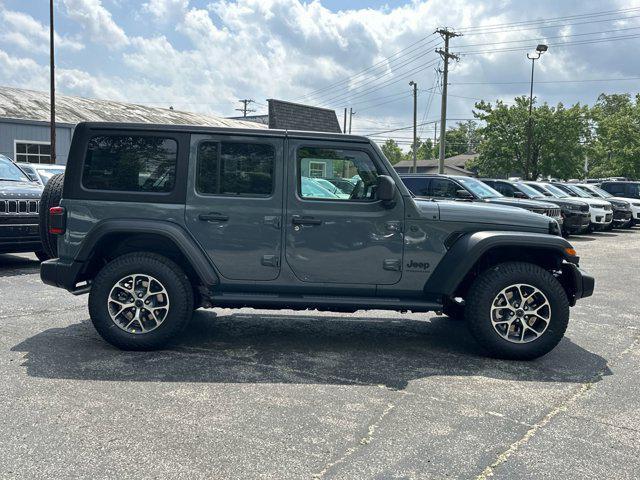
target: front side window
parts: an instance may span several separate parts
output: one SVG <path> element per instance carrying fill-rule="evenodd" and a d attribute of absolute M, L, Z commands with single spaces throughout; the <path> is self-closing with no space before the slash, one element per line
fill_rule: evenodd
<path fill-rule="evenodd" d="M 174 139 L 154 136 L 110 135 L 100 135 L 90 139 L 83 169 L 82 185 L 88 189 L 136 192 L 159 193 L 171 192 L 175 184 L 177 157 L 177 143 Z"/>
<path fill-rule="evenodd" d="M 297 155 L 297 166 L 299 193 L 301 198 L 310 199 L 355 200 L 375 200 L 375 191 L 377 186 L 378 172 L 371 158 L 366 152 L 353 150 L 312 147 L 299 148 Z"/>
<path fill-rule="evenodd" d="M 431 191 L 433 197 L 442 198 L 457 198 L 457 194 L 458 186 L 453 182 L 451 180 L 439 178 L 433 178 L 431 182 Z"/>
<path fill-rule="evenodd" d="M 515 195 L 515 189 L 512 185 L 502 182 L 497 182 L 493 188 L 501 194 L 507 197 L 514 197 Z M 491 186 L 493 185 L 488 185 Z"/>
<path fill-rule="evenodd" d="M 269 196 L 273 192 L 275 160 L 275 148 L 271 145 L 267 144 L 203 141 L 198 145 L 196 187 L 198 192 L 206 194 L 249 196 Z"/>

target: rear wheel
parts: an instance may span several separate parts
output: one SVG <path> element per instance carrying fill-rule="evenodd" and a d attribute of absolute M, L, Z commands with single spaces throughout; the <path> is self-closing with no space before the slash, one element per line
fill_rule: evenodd
<path fill-rule="evenodd" d="M 45 186 L 41 198 L 39 208 L 39 231 L 44 253 L 50 258 L 54 258 L 58 257 L 57 246 L 57 235 L 53 235 L 49 233 L 50 220 L 49 213 L 49 209 L 59 205 L 61 200 L 64 180 L 64 174 L 57 174 L 52 176 Z"/>
<path fill-rule="evenodd" d="M 569 317 L 569 304 L 565 291 L 560 283 L 551 273 L 536 265 L 528 263 L 510 262 L 495 266 L 480 275 L 473 284 L 467 297 L 465 315 L 471 333 L 489 355 L 497 358 L 527 360 L 537 358 L 549 352 L 560 342 L 567 328 Z"/>
<path fill-rule="evenodd" d="M 106 341 L 123 350 L 152 350 L 164 347 L 179 333 L 186 327 L 192 315 L 193 309 L 193 288 L 188 278 L 179 266 L 169 259 L 153 253 L 139 252 L 121 256 L 107 264 L 94 279 L 89 297 L 89 310 L 91 319 L 97 331 Z"/>

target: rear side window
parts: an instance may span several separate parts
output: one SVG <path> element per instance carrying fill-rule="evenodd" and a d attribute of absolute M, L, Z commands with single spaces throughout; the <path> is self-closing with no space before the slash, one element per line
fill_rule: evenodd
<path fill-rule="evenodd" d="M 625 193 L 625 185 L 620 183 L 616 184 L 617 183 L 607 183 L 602 185 L 603 188 L 609 192 L 615 195 L 616 194 L 621 194 Z"/>
<path fill-rule="evenodd" d="M 82 184 L 86 189 L 155 193 L 164 193 L 171 192 L 175 185 L 177 154 L 177 142 L 172 138 L 149 136 L 103 135 L 90 138 L 82 174 Z"/>
<path fill-rule="evenodd" d="M 267 196 L 272 195 L 274 184 L 275 148 L 269 144 L 260 144 L 204 141 L 198 144 L 196 190 L 201 193 L 210 194 L 248 196 Z"/>
<path fill-rule="evenodd" d="M 428 196 L 429 178 L 402 178 L 402 180 L 405 185 L 414 195 L 419 196 Z"/>

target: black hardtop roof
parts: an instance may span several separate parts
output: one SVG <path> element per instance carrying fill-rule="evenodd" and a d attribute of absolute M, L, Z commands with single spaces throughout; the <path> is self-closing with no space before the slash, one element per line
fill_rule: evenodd
<path fill-rule="evenodd" d="M 175 132 L 186 133 L 216 133 L 228 135 L 245 135 L 269 137 L 282 137 L 326 140 L 347 141 L 363 143 L 372 143 L 368 138 L 361 136 L 326 132 L 304 131 L 270 129 L 262 128 L 247 128 L 215 127 L 191 125 L 158 124 L 136 123 L 97 122 L 83 122 L 78 124 L 76 128 L 83 128 L 94 130 L 141 130 Z"/>
<path fill-rule="evenodd" d="M 480 180 L 473 177 L 462 175 L 445 174 L 433 173 L 397 173 L 401 177 L 437 177 L 457 179 L 471 179 Z"/>

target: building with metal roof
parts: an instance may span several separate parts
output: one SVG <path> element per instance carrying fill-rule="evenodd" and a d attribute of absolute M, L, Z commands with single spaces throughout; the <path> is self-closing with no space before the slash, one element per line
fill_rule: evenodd
<path fill-rule="evenodd" d="M 258 123 L 209 115 L 107 100 L 102 100 L 62 95 L 56 95 L 56 163 L 65 165 L 75 124 L 86 121 L 132 123 L 169 124 L 243 128 L 267 128 L 267 125 Z M 0 153 L 16 161 L 36 163 L 51 163 L 49 118 L 50 104 L 48 92 L 41 92 L 17 88 L 0 86 Z"/>

